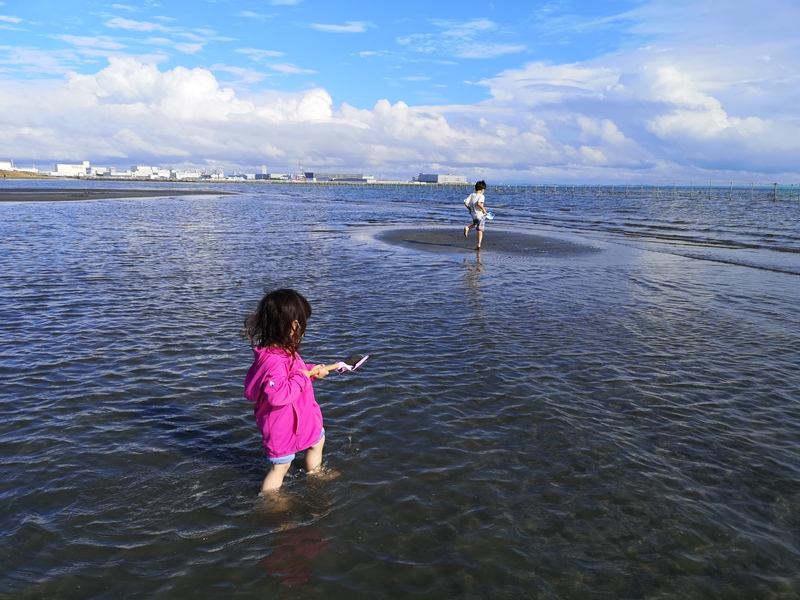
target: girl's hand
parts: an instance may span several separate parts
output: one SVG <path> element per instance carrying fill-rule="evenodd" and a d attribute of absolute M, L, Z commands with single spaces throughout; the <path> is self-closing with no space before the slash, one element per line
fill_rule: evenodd
<path fill-rule="evenodd" d="M 317 379 L 321 379 L 327 376 L 330 372 L 324 364 L 316 365 L 312 372 L 314 372 L 313 377 Z"/>
<path fill-rule="evenodd" d="M 305 372 L 311 380 L 317 379 L 321 379 L 328 375 L 329 371 L 324 364 L 319 364 L 310 370 Z"/>

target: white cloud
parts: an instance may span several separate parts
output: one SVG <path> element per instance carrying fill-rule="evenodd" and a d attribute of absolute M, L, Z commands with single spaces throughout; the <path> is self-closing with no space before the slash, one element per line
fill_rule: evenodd
<path fill-rule="evenodd" d="M 22 22 L 22 19 L 17 17 L 8 16 L 0 15 L 0 20 L 1 22 L 5 22 L 17 24 Z"/>
<path fill-rule="evenodd" d="M 357 22 L 349 21 L 344 25 L 324 24 L 314 23 L 310 24 L 309 27 L 318 31 L 338 33 L 365 33 L 369 27 L 374 27 L 370 23 L 364 22 Z"/>
<path fill-rule="evenodd" d="M 515 54 L 523 51 L 527 48 L 523 44 L 491 43 L 476 40 L 480 37 L 499 28 L 497 24 L 487 19 L 475 19 L 470 21 L 462 22 L 446 20 L 431 20 L 432 24 L 440 30 L 434 33 L 416 34 L 397 38 L 398 44 L 416 52 L 431 54 L 444 54 L 461 58 L 478 59 L 494 58 L 508 54 Z"/>
<path fill-rule="evenodd" d="M 119 17 L 115 17 L 105 22 L 105 25 L 110 28 L 147 32 L 159 31 L 166 32 L 171 30 L 167 27 L 158 23 L 147 22 L 143 21 L 136 21 Z"/>
<path fill-rule="evenodd" d="M 147 152 L 149 161 L 200 163 L 203 156 L 224 155 L 227 161 L 241 165 L 260 164 L 262 151 L 271 156 L 312 156 L 319 166 L 341 164 L 387 172 L 419 172 L 432 162 L 463 170 L 478 164 L 491 169 L 510 165 L 565 164 L 584 153 L 586 165 L 614 163 L 614 150 L 632 145 L 610 122 L 593 123 L 589 118 L 571 125 L 582 132 L 582 142 L 574 147 L 556 140 L 542 120 L 525 118 L 515 123 L 513 111 L 490 118 L 452 109 L 450 118 L 440 109 L 413 108 L 403 102 L 378 101 L 372 110 L 359 110 L 345 104 L 335 112 L 331 96 L 320 88 L 297 94 L 269 93 L 242 99 L 230 88 L 222 88 L 209 70 L 177 68 L 162 73 L 156 67 L 128 59 L 111 59 L 109 66 L 94 75 L 74 75 L 42 97 L 31 98 L 24 89 L 0 93 L 0 112 L 10 118 L 24 110 L 41 113 L 36 134 L 16 126 L 1 128 L 0 144 L 22 149 L 25 156 L 50 156 L 71 147 L 68 156 L 85 155 L 97 163 L 125 158 L 130 162 Z"/>
<path fill-rule="evenodd" d="M 264 14 L 258 13 L 251 11 L 242 11 L 238 16 L 246 18 L 254 19 L 263 21 L 272 19 L 277 15 L 273 14 Z"/>
<path fill-rule="evenodd" d="M 205 45 L 201 43 L 175 43 L 174 48 L 180 52 L 187 54 L 195 54 L 199 52 L 203 49 Z"/>
<path fill-rule="evenodd" d="M 677 70 L 654 69 L 627 86 L 622 84 L 626 74 L 622 70 L 576 65 L 549 66 L 536 63 L 482 82 L 492 91 L 493 98 L 475 106 L 413 107 L 404 102 L 378 101 L 370 111 L 345 105 L 334 111 L 331 95 L 319 88 L 292 94 L 272 92 L 242 97 L 231 88 L 221 86 L 210 70 L 178 68 L 165 71 L 132 59 L 118 58 L 94 75 L 73 75 L 44 92 L 39 87 L 18 85 L 0 92 L 0 146 L 16 149 L 15 160 L 50 158 L 61 160 L 89 158 L 95 163 L 139 161 L 201 165 L 207 156 L 216 156 L 237 168 L 307 156 L 318 169 L 348 166 L 353 169 L 406 176 L 437 165 L 452 172 L 473 172 L 477 167 L 497 178 L 520 173 L 528 181 L 558 175 L 562 182 L 590 177 L 606 180 L 637 172 L 674 173 L 683 158 L 673 156 L 675 149 L 690 149 L 696 163 L 704 165 L 698 157 L 708 148 L 741 169 L 731 148 L 753 144 L 772 158 L 800 148 L 800 135 L 779 137 L 779 126 L 764 119 L 730 117 L 715 98 L 698 90 Z M 215 70 L 258 81 L 260 74 L 221 67 Z"/>
<path fill-rule="evenodd" d="M 269 50 L 250 48 L 243 48 L 235 50 L 238 53 L 248 55 L 253 61 L 264 61 L 269 59 L 283 56 L 283 52 Z"/>
<path fill-rule="evenodd" d="M 263 73 L 252 69 L 218 64 L 211 67 L 211 71 L 228 73 L 232 75 L 236 78 L 236 85 L 241 86 L 245 88 L 252 84 L 258 83 L 266 79 L 266 75 Z"/>
<path fill-rule="evenodd" d="M 593 162 L 615 168 L 642 168 L 657 164 L 672 164 L 674 169 L 711 168 L 715 163 L 737 171 L 766 170 L 789 172 L 795 168 L 790 153 L 800 151 L 800 120 L 795 116 L 778 123 L 757 103 L 732 102 L 742 85 L 741 79 L 722 78 L 712 61 L 724 62 L 725 50 L 717 54 L 700 53 L 699 63 L 684 54 L 643 49 L 628 55 L 570 65 L 549 65 L 534 63 L 479 82 L 490 89 L 493 100 L 481 105 L 496 120 L 508 120 L 512 110 L 543 119 L 546 125 L 546 134 L 555 149 L 562 143 L 563 156 L 568 156 L 579 146 L 582 164 Z M 727 104 L 751 111 L 733 115 Z M 750 67 L 739 71 L 740 76 Z"/>
<path fill-rule="evenodd" d="M 170 46 L 173 44 L 172 40 L 168 38 L 155 37 L 151 37 L 144 40 L 143 39 L 143 43 L 147 44 L 165 46 Z"/>
<path fill-rule="evenodd" d="M 107 50 L 119 50 L 125 48 L 125 45 L 107 36 L 90 37 L 86 36 L 58 35 L 57 38 L 69 44 L 82 48 L 89 48 Z"/>
<path fill-rule="evenodd" d="M 554 104 L 588 98 L 602 99 L 604 94 L 619 84 L 620 74 L 615 70 L 598 66 L 572 64 L 566 65 L 547 65 L 543 63 L 531 63 L 522 68 L 505 71 L 497 77 L 479 82 L 490 89 L 491 95 L 500 102 L 511 102 L 531 108 L 544 104 Z"/>
<path fill-rule="evenodd" d="M 269 68 L 277 72 L 287 74 L 312 74 L 316 72 L 308 69 L 302 69 L 292 64 L 285 63 L 283 64 L 273 64 L 269 65 Z"/>
<path fill-rule="evenodd" d="M 525 46 L 521 45 L 497 44 L 472 44 L 457 51 L 455 55 L 460 58 L 485 59 L 494 58 L 508 54 L 513 54 L 525 51 Z"/>
<path fill-rule="evenodd" d="M 62 50 L 49 52 L 31 48 L 4 46 L 0 46 L 0 50 L 5 56 L 0 55 L 0 65 L 6 65 L 5 70 L 12 73 L 23 72 L 29 75 L 33 73 L 40 74 L 63 75 L 69 70 L 69 65 L 81 61 L 74 50 Z"/>

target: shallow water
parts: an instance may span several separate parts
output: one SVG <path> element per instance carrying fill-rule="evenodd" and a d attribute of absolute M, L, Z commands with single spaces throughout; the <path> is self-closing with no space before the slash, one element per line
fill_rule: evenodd
<path fill-rule="evenodd" d="M 240 185 L 239 196 L 0 204 L 0 400 L 5 418 L 0 426 L 2 537 L 0 592 L 10 598 L 222 597 L 711 598 L 793 598 L 800 594 L 800 394 L 800 314 L 800 202 L 678 194 L 667 197 L 488 191 L 487 204 L 495 213 L 479 257 L 459 232 L 467 214 L 456 191 Z M 256 498 L 267 465 L 241 384 L 252 354 L 238 331 L 264 290 L 292 286 L 310 298 L 314 311 L 301 353 L 306 360 L 331 362 L 361 352 L 373 356 L 357 373 L 333 374 L 314 386 L 327 423 L 326 463 L 342 475 L 328 482 L 309 480 L 293 469 L 280 503 Z"/>

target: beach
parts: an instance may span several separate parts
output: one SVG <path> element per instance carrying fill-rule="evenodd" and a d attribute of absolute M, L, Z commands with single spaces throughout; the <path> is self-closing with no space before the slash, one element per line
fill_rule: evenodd
<path fill-rule="evenodd" d="M 487 224 L 482 251 L 462 232 L 469 219 L 459 194 L 433 190 L 229 185 L 181 196 L 154 186 L 158 200 L 96 195 L 79 202 L 0 202 L 0 408 L 2 534 L 7 550 L 0 558 L 0 594 L 4 597 L 141 597 L 528 598 L 774 599 L 798 597 L 800 499 L 799 323 L 796 304 L 800 267 L 799 203 L 696 194 L 655 196 L 490 193 L 485 202 L 497 217 Z M 361 368 L 313 382 L 326 430 L 325 464 L 341 476 L 321 482 L 292 467 L 278 502 L 257 494 L 269 464 L 242 385 L 254 354 L 241 333 L 244 319 L 267 290 L 290 286 L 306 296 L 314 309 L 299 353 L 307 363 L 330 363 L 358 353 L 371 355 Z"/>

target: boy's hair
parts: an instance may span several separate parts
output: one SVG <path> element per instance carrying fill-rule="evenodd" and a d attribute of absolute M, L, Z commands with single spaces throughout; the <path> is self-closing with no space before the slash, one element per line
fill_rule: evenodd
<path fill-rule="evenodd" d="M 476 193 L 478 191 L 485 190 L 487 186 L 486 185 L 485 181 L 481 180 L 475 183 L 475 189 Z"/>
<path fill-rule="evenodd" d="M 292 357 L 298 350 L 308 322 L 312 312 L 309 302 L 299 293 L 291 289 L 280 289 L 267 293 L 261 300 L 256 310 L 245 319 L 244 323 L 245 327 L 244 334 L 250 341 L 252 347 L 259 347 L 276 346 L 284 349 Z M 292 325 L 294 321 L 298 321 L 298 327 L 293 333 Z"/>

